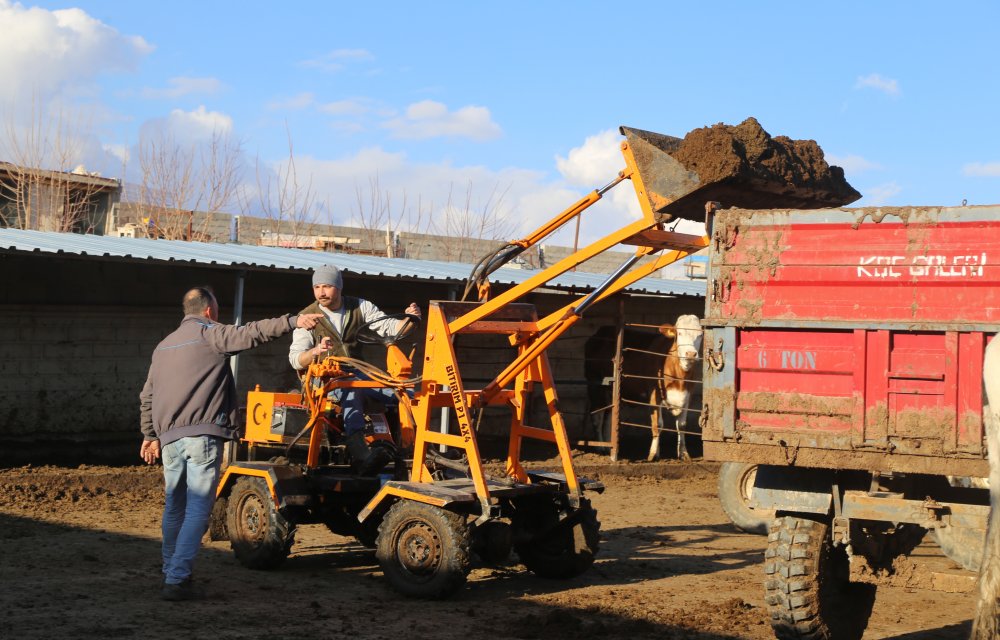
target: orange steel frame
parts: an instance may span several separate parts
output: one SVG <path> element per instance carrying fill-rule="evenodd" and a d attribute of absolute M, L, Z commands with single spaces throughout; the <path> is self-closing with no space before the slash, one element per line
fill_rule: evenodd
<path fill-rule="evenodd" d="M 439 444 L 465 451 L 474 486 L 484 518 L 489 511 L 490 493 L 475 435 L 472 413 L 491 405 L 508 405 L 513 409 L 506 467 L 509 477 L 524 484 L 530 481 L 520 462 L 521 442 L 527 438 L 555 443 L 559 453 L 571 501 L 577 505 L 582 491 L 571 462 L 570 447 L 546 349 L 578 321 L 587 307 L 614 294 L 633 283 L 707 245 L 709 238 L 663 231 L 663 219 L 652 210 L 628 142 L 622 142 L 621 149 L 627 166 L 609 186 L 591 193 L 516 244 L 526 248 L 535 245 L 600 200 L 604 192 L 626 179 L 631 179 L 644 213 L 642 218 L 577 251 L 493 299 L 481 302 L 462 315 L 446 313 L 468 304 L 432 300 L 428 311 L 422 381 L 409 404 L 415 424 L 412 482 L 432 482 L 431 473 L 423 462 L 429 445 Z M 497 320 L 491 315 L 511 315 L 509 306 L 523 296 L 619 243 L 638 245 L 635 256 L 592 293 L 539 320 L 531 307 L 530 317 Z M 506 334 L 519 355 L 481 390 L 465 389 L 453 343 L 454 336 L 465 333 Z M 551 430 L 525 425 L 527 402 L 537 384 L 541 385 L 551 423 Z M 443 433 L 430 429 L 434 409 L 453 408 L 459 433 Z M 366 515 L 373 511 L 389 494 L 432 503 L 434 499 L 386 485 L 364 510 Z M 631 269 L 639 258 L 663 249 L 669 249 L 649 263 Z"/>

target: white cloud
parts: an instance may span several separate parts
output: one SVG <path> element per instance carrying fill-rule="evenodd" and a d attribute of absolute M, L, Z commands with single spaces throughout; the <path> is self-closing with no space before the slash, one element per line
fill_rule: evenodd
<path fill-rule="evenodd" d="M 319 111 L 329 115 L 340 116 L 357 116 L 366 114 L 370 109 L 365 100 L 361 99 L 347 99 L 323 104 L 319 106 Z"/>
<path fill-rule="evenodd" d="M 214 136 L 225 136 L 233 132 L 233 122 L 231 117 L 225 113 L 207 110 L 203 105 L 192 111 L 186 111 L 179 109 L 174 109 L 165 117 L 148 120 L 141 125 L 139 135 L 140 140 L 153 140 L 163 138 L 169 138 L 180 144 L 195 144 L 211 140 Z"/>
<path fill-rule="evenodd" d="M 315 95 L 311 92 L 303 92 L 287 98 L 270 101 L 266 107 L 271 110 L 302 110 L 314 106 L 316 102 Z"/>
<path fill-rule="evenodd" d="M 328 202 L 334 224 L 358 223 L 358 195 L 368 202 L 372 181 L 376 180 L 381 189 L 391 202 L 394 215 L 400 215 L 405 200 L 410 217 L 403 222 L 415 225 L 418 204 L 425 214 L 418 224 L 426 225 L 429 211 L 441 212 L 449 200 L 464 207 L 467 191 L 470 196 L 470 210 L 479 211 L 499 193 L 504 193 L 503 199 L 496 208 L 515 224 L 519 236 L 554 215 L 581 196 L 565 189 L 545 184 L 540 173 L 522 169 L 491 170 L 481 166 L 455 166 L 447 162 L 435 163 L 412 163 L 405 153 L 387 151 L 378 147 L 371 147 L 335 160 L 325 160 L 312 157 L 296 157 L 296 165 L 300 176 L 309 176 L 317 190 L 317 201 Z M 552 203 L 552 208 L 538 208 L 543 204 Z M 558 197 L 551 196 L 554 191 L 561 192 Z M 427 230 L 419 226 L 410 230 Z"/>
<path fill-rule="evenodd" d="M 317 201 L 328 203 L 334 224 L 357 224 L 359 190 L 363 201 L 368 201 L 373 178 L 391 199 L 394 215 L 398 215 L 405 199 L 410 214 L 416 214 L 418 199 L 424 211 L 424 225 L 429 211 L 440 212 L 449 198 L 461 208 L 465 206 L 465 196 L 470 193 L 470 211 L 481 211 L 491 197 L 504 193 L 498 209 L 516 225 L 515 237 L 522 237 L 550 220 L 594 189 L 610 182 L 625 165 L 614 132 L 603 132 L 589 138 L 562 158 L 555 158 L 561 176 L 553 181 L 540 172 L 517 168 L 494 170 L 481 166 L 456 166 L 450 163 L 414 163 L 403 153 L 392 153 L 376 146 L 335 160 L 325 160 L 312 157 L 296 157 L 299 176 L 309 176 L 317 192 Z M 626 180 L 580 216 L 580 246 L 587 245 L 639 218 L 641 214 L 632 183 Z M 575 221 L 571 221 L 543 242 L 554 245 L 573 246 Z M 681 220 L 677 232 L 703 234 L 703 225 Z M 635 248 L 623 247 L 626 252 Z"/>
<path fill-rule="evenodd" d="M 188 130 L 208 136 L 214 133 L 227 133 L 232 130 L 233 122 L 231 117 L 221 112 L 207 110 L 203 104 L 193 111 L 186 112 L 179 109 L 173 109 L 168 117 L 168 124 L 175 130 Z"/>
<path fill-rule="evenodd" d="M 963 175 L 970 177 L 1000 177 L 1000 162 L 991 162 L 987 163 L 969 163 L 963 166 L 962 171 Z"/>
<path fill-rule="evenodd" d="M 25 101 L 48 98 L 65 89 L 86 87 L 101 73 L 134 70 L 141 58 L 154 49 L 141 37 L 123 35 L 113 28 L 93 18 L 79 8 L 50 11 L 36 7 L 28 8 L 8 0 L 0 0 L 0 27 L 6 35 L 0 41 L 0 99 Z"/>
<path fill-rule="evenodd" d="M 900 95 L 900 88 L 897 80 L 884 77 L 877 73 L 873 73 L 866 76 L 859 76 L 855 85 L 855 89 L 860 89 L 871 88 L 882 92 L 890 96 L 896 96 Z"/>
<path fill-rule="evenodd" d="M 364 125 L 358 122 L 352 121 L 336 121 L 331 124 L 330 128 L 335 131 L 345 135 L 353 135 L 367 130 Z"/>
<path fill-rule="evenodd" d="M 489 108 L 474 106 L 467 106 L 449 113 L 447 106 L 439 102 L 426 100 L 409 105 L 403 117 L 390 119 L 382 124 L 383 128 L 390 130 L 396 139 L 426 139 L 440 137 L 459 137 L 481 142 L 498 138 L 502 134 L 502 130 L 491 118 Z"/>
<path fill-rule="evenodd" d="M 316 58 L 304 60 L 300 64 L 305 67 L 310 68 L 317 68 L 325 71 L 332 72 L 340 71 L 345 68 L 347 64 L 354 62 L 363 62 L 374 60 L 374 56 L 369 51 L 362 49 L 338 49 Z"/>
<path fill-rule="evenodd" d="M 838 166 L 842 168 L 848 173 L 861 173 L 866 171 L 882 169 L 882 166 L 877 163 L 868 160 L 858 155 L 851 154 L 843 156 L 832 154 L 826 154 L 825 158 L 828 164 Z"/>
<path fill-rule="evenodd" d="M 902 192 L 902 188 L 894 181 L 865 188 L 863 200 L 857 206 L 880 206 L 889 204 L 890 199 Z"/>
<path fill-rule="evenodd" d="M 106 143 L 102 145 L 103 152 L 119 160 L 124 165 L 128 164 L 131 156 L 129 148 L 125 145 L 121 144 L 114 144 Z"/>
<path fill-rule="evenodd" d="M 141 96 L 146 99 L 173 99 L 192 94 L 214 94 L 222 88 L 222 84 L 218 79 L 210 77 L 197 78 L 180 76 L 168 79 L 168 88 L 146 88 L 141 91 Z"/>
<path fill-rule="evenodd" d="M 613 179 L 624 163 L 620 149 L 621 137 L 616 130 L 607 130 L 593 136 L 587 137 L 582 146 L 571 149 L 566 158 L 556 156 L 556 166 L 559 171 L 571 184 L 591 187 L 602 186 Z"/>
<path fill-rule="evenodd" d="M 582 146 L 571 149 L 565 158 L 556 156 L 556 168 L 569 184 L 582 187 L 588 191 L 603 187 L 615 179 L 619 171 L 625 168 L 625 162 L 620 149 L 622 138 L 617 130 L 606 130 L 586 138 Z M 603 199 L 584 213 L 581 219 L 581 234 L 592 239 L 605 236 L 642 217 L 642 210 L 631 181 L 626 181 L 606 193 Z M 703 234 L 704 224 L 682 220 L 677 223 L 676 231 L 684 233 Z"/>
<path fill-rule="evenodd" d="M 300 110 L 308 108 L 315 104 L 315 95 L 310 92 L 303 92 L 290 97 L 274 100 L 267 104 L 267 108 L 271 110 Z"/>

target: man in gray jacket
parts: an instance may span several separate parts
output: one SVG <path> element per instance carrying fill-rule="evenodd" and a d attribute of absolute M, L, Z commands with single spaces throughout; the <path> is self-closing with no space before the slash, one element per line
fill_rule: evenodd
<path fill-rule="evenodd" d="M 197 287 L 187 292 L 183 299 L 184 317 L 179 327 L 159 344 L 153 354 L 148 376 L 140 396 L 142 443 L 139 455 L 150 465 L 162 454 L 166 495 L 162 524 L 163 598 L 169 600 L 186 600 L 196 596 L 191 586 L 192 567 L 203 535 L 207 531 L 221 465 L 221 453 L 225 440 L 234 438 L 238 429 L 236 414 L 238 405 L 235 383 L 229 363 L 230 356 L 280 337 L 295 328 L 313 328 L 321 314 L 289 315 L 247 323 L 240 327 L 218 323 L 218 303 L 210 289 Z"/>

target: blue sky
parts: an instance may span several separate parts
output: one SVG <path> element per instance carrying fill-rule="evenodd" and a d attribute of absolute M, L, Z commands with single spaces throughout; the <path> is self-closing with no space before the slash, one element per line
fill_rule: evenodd
<path fill-rule="evenodd" d="M 277 171 L 287 159 L 290 135 L 299 176 L 309 176 L 328 222 L 348 224 L 361 208 L 356 195 L 375 179 L 397 208 L 418 201 L 438 216 L 450 192 L 475 207 L 487 206 L 492 193 L 505 194 L 499 208 L 525 232 L 612 178 L 623 164 L 617 148 L 619 124 L 681 136 L 694 128 L 756 117 L 770 134 L 815 139 L 864 197 L 857 205 L 929 205 L 986 204 L 1000 201 L 1000 74 L 995 43 L 1000 4 L 988 2 L 754 2 L 430 2 L 337 3 L 333 2 L 116 2 L 106 1 L 19 3 L 0 0 L 0 72 L 6 79 L 0 93 L 5 122 L 16 120 L 33 100 L 90 116 L 91 164 L 113 176 L 144 133 L 159 126 L 193 141 L 219 128 L 242 140 L 248 167 L 255 159 Z M 638 212 L 631 187 L 622 185 L 584 217 L 582 236 L 588 240 L 621 226 Z M 571 244 L 566 232 L 555 243 Z"/>

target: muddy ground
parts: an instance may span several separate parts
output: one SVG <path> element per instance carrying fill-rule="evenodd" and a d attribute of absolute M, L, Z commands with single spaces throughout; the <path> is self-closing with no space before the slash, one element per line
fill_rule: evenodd
<path fill-rule="evenodd" d="M 441 640 L 502 637 L 531 639 L 602 637 L 727 639 L 772 637 L 762 599 L 761 568 L 765 538 L 741 533 L 730 526 L 716 498 L 716 466 L 708 463 L 612 463 L 592 453 L 577 458 L 583 474 L 604 480 L 608 490 L 593 498 L 602 524 L 600 556 L 591 571 L 576 579 L 558 583 L 535 578 L 518 565 L 474 569 L 466 588 L 450 601 L 418 602 L 399 596 L 387 587 L 370 551 L 319 526 L 300 527 L 292 555 L 284 566 L 272 572 L 250 571 L 236 562 L 226 542 L 207 543 L 196 566 L 196 577 L 205 590 L 206 600 L 173 604 L 159 600 L 159 525 L 162 496 L 160 468 L 135 467 L 23 468 L 0 470 L 0 604 L 0 626 L 4 638 L 360 638 L 435 638 Z M 881 586 L 866 638 L 927 639 L 967 637 L 974 604 L 972 594 Z M 915 564 L 941 567 L 959 580 L 972 580 L 927 542 L 918 549 Z"/>

